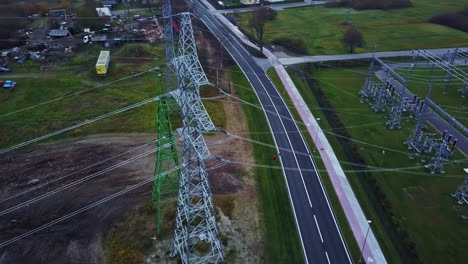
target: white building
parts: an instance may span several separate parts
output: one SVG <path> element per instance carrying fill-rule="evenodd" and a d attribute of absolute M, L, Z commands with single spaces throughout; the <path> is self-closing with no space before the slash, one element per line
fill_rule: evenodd
<path fill-rule="evenodd" d="M 101 8 L 96 8 L 96 11 L 99 17 L 111 17 L 112 15 L 112 14 L 109 8 L 107 7 L 103 7 Z"/>
<path fill-rule="evenodd" d="M 240 0 L 240 4 L 241 3 L 245 5 L 249 5 L 258 4 L 260 3 L 260 0 Z M 265 2 L 269 2 L 271 3 L 278 2 L 282 2 L 285 0 L 265 0 Z"/>
<path fill-rule="evenodd" d="M 258 4 L 260 3 L 260 0 L 240 0 L 241 3 L 245 5 L 249 5 Z"/>

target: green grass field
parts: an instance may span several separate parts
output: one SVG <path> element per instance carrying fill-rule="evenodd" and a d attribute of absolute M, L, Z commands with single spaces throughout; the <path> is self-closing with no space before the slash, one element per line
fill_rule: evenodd
<path fill-rule="evenodd" d="M 360 104 L 358 94 L 364 81 L 363 74 L 367 72 L 367 67 L 355 67 L 348 69 L 327 69 L 315 70 L 313 74 L 326 98 L 319 99 L 328 100 L 334 109 L 320 109 L 317 104 L 317 99 L 307 80 L 298 77 L 311 78 L 311 72 L 304 74 L 295 74 L 293 78 L 301 93 L 315 116 L 321 117 L 321 125 L 326 131 L 327 136 L 343 166 L 349 180 L 368 218 L 373 221 L 373 229 L 377 236 L 389 263 L 403 263 L 409 260 L 401 254 L 400 239 L 395 232 L 405 233 L 415 245 L 416 251 L 423 263 L 458 263 L 463 261 L 465 255 L 463 247 L 456 247 L 468 239 L 465 224 L 459 217 L 463 212 L 450 195 L 458 186 L 464 177 L 462 169 L 468 165 L 467 160 L 457 152 L 452 160 L 464 160 L 464 164 L 451 164 L 446 166 L 446 174 L 429 174 L 418 159 L 408 159 L 407 148 L 403 143 L 408 137 L 415 122 L 404 122 L 401 130 L 386 130 L 381 114 L 372 112 L 367 104 Z M 390 202 L 393 216 L 384 215 L 378 210 L 360 180 L 361 172 L 353 172 L 356 168 L 345 163 L 353 160 L 348 149 L 353 147 L 369 166 L 388 168 L 402 168 L 391 172 L 375 171 L 371 172 Z M 342 145 L 336 135 L 341 130 L 346 130 L 354 141 L 349 145 Z M 345 127 L 336 127 L 330 116 L 329 111 L 335 112 Z M 400 230 L 392 230 L 392 222 L 397 223 Z"/>
<path fill-rule="evenodd" d="M 468 34 L 464 32 L 440 25 L 432 24 L 427 22 L 430 17 L 446 12 L 461 11 L 466 5 L 463 1 L 451 0 L 442 1 L 432 0 L 413 0 L 414 8 L 396 9 L 385 11 L 379 10 L 351 11 L 351 22 L 362 32 L 365 42 L 365 47 L 356 49 L 356 52 L 372 52 L 375 44 L 378 51 L 401 50 L 463 46 L 468 46 Z M 286 9 L 278 12 L 276 20 L 267 22 L 265 32 L 265 41 L 270 44 L 273 39 L 282 37 L 299 38 L 304 38 L 308 45 L 308 51 L 310 55 L 328 54 L 327 55 L 347 53 L 350 51 L 344 48 L 341 41 L 345 27 L 342 23 L 346 20 L 348 8 L 327 8 L 322 6 Z M 242 21 L 238 24 L 248 30 L 248 13 L 240 14 Z"/>
<path fill-rule="evenodd" d="M 260 224 L 263 237 L 263 244 L 264 248 L 263 257 L 263 263 L 303 263 L 303 257 L 295 222 L 293 216 L 286 188 L 284 177 L 281 170 L 257 167 L 255 173 L 256 181 L 260 204 Z M 243 110 L 247 118 L 249 130 L 252 133 L 250 137 L 254 140 L 260 141 L 267 144 L 274 145 L 274 141 L 270 134 L 264 134 L 265 131 L 270 131 L 266 119 L 262 110 L 242 103 Z M 258 100 L 248 81 L 238 67 L 230 67 L 230 72 L 231 82 L 236 84 L 235 88 L 241 99 L 255 104 L 259 104 Z M 253 151 L 256 163 L 274 166 L 280 166 L 279 160 L 272 160 L 272 155 L 276 154 L 276 150 L 270 147 L 257 144 L 253 144 Z"/>
<path fill-rule="evenodd" d="M 164 46 L 146 46 L 135 48 L 139 45 L 130 45 L 128 49 L 125 47 L 112 53 L 109 74 L 104 78 L 96 76 L 94 66 L 100 50 L 96 46 L 74 57 L 70 61 L 52 64 L 60 67 L 56 71 L 46 72 L 40 71 L 40 64 L 29 61 L 22 65 L 11 64 L 12 76 L 20 76 L 9 78 L 17 82 L 17 90 L 13 93 L 3 89 L 0 92 L 0 148 L 4 148 L 72 125 L 86 120 L 156 96 L 159 80 L 155 71 L 145 73 L 139 76 L 120 81 L 102 87 L 98 86 L 149 70 L 165 62 L 158 59 L 146 59 L 151 57 L 160 58 L 164 56 Z M 156 132 L 156 103 L 150 103 L 145 105 L 93 123 L 52 138 L 54 140 L 62 138 L 101 133 Z M 207 102 L 206 106 L 217 126 L 224 127 L 224 111 L 220 111 L 221 102 Z M 6 116 L 3 115 L 94 87 L 98 87 L 82 93 Z M 178 115 L 174 113 L 174 123 L 181 123 Z"/>

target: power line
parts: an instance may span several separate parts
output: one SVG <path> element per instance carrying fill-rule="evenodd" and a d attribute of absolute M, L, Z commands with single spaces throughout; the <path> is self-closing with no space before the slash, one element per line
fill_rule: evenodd
<path fill-rule="evenodd" d="M 181 141 L 181 139 L 169 143 L 137 155 L 131 158 L 113 165 L 105 169 L 89 175 L 78 180 L 65 185 L 59 187 L 53 190 L 26 201 L 18 204 L 7 209 L 0 211 L 0 216 L 2 216 L 17 210 L 23 207 L 28 206 L 34 203 L 44 199 L 50 196 L 65 190 L 92 179 L 102 175 L 113 170 L 128 164 L 136 160 L 140 159 L 157 151 L 161 149 L 177 143 Z"/>
<path fill-rule="evenodd" d="M 158 100 L 160 97 L 153 97 L 155 98 L 148 99 L 144 101 L 140 102 L 134 104 L 105 114 L 79 123 L 53 132 L 21 143 L 12 146 L 4 149 L 0 150 L 0 155 L 13 150 L 23 147 L 42 140 L 58 135 L 77 128 L 94 122 L 114 115 L 127 111 Z"/>
<path fill-rule="evenodd" d="M 395 152 L 407 155 L 411 154 L 410 153 L 390 148 L 374 144 L 369 143 L 352 138 L 343 136 L 329 131 L 323 130 L 321 130 L 325 133 L 334 136 L 342 138 L 355 142 L 373 147 L 378 148 L 381 150 L 386 150 Z M 234 96 L 226 93 L 220 89 L 219 89 L 222 93 L 237 100 L 249 105 L 254 106 L 254 107 L 265 111 L 270 113 L 295 122 L 305 125 L 307 125 L 298 120 L 295 120 L 291 118 L 285 116 L 279 115 L 279 114 L 272 111 L 266 110 L 265 110 L 259 106 Z"/>
<path fill-rule="evenodd" d="M 124 77 L 120 79 L 116 80 L 103 84 L 98 85 L 87 89 L 75 92 L 74 93 L 59 97 L 46 101 L 42 102 L 38 104 L 34 105 L 24 108 L 11 112 L 0 115 L 0 118 L 11 115 L 28 110 L 57 101 L 70 97 L 83 93 L 99 88 L 103 87 L 108 86 L 117 82 L 132 78 L 139 76 L 148 72 L 154 71 L 159 69 L 159 67 L 157 67 L 138 73 Z M 2 153 L 1 151 L 0 154 Z"/>
<path fill-rule="evenodd" d="M 342 164 L 366 168 L 370 168 L 371 169 L 355 170 L 345 170 L 345 172 L 378 172 L 395 171 L 404 173 L 408 174 L 419 175 L 433 175 L 428 173 L 421 173 L 409 171 L 411 170 L 424 168 L 424 165 L 413 166 L 400 168 L 385 168 L 377 167 L 366 164 L 355 163 L 341 160 L 338 161 Z M 230 133 L 231 132 L 223 131 L 233 137 L 238 139 L 252 143 L 269 147 L 276 149 L 278 146 L 255 140 Z M 312 155 L 311 153 L 307 153 L 293 150 L 284 148 L 278 148 L 278 150 L 283 151 L 289 152 L 304 156 L 311 156 L 321 159 L 321 156 Z M 455 160 L 449 163 L 465 163 L 468 161 L 466 158 L 461 160 Z"/>
<path fill-rule="evenodd" d="M 123 195 L 127 193 L 143 186 L 149 183 L 153 182 L 155 177 L 162 177 L 176 170 L 184 167 L 182 164 L 178 167 L 172 168 L 154 177 L 151 177 L 139 183 L 132 185 L 128 186 L 122 190 L 86 206 L 66 215 L 56 219 L 48 223 L 36 228 L 26 232 L 20 235 L 6 241 L 0 243 L 0 248 L 3 248 L 22 239 L 34 234 L 47 228 L 71 218 L 81 213 L 89 210 L 109 201 Z"/>
<path fill-rule="evenodd" d="M 122 152 L 114 156 L 98 162 L 81 169 L 73 172 L 61 177 L 52 180 L 22 192 L 12 195 L 7 198 L 0 200 L 0 203 L 2 203 L 17 197 L 28 193 L 46 186 L 72 176 L 76 174 L 97 166 L 106 162 L 114 159 L 134 151 L 142 148 L 156 142 L 158 140 L 152 140 L 144 144 L 131 149 L 124 152 Z"/>

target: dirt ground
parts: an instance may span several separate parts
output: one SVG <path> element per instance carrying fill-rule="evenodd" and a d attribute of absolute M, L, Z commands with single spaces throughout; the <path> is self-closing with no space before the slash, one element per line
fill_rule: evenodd
<path fill-rule="evenodd" d="M 98 171 L 155 147 L 150 145 L 124 155 L 89 169 L 84 168 L 133 148 L 144 144 L 154 138 L 156 135 L 142 134 L 116 135 L 105 134 L 28 147 L 12 153 L 1 155 L 0 160 L 1 171 L 0 180 L 0 210 L 4 210 L 19 203 L 40 195 Z M 145 186 L 121 197 L 83 213 L 38 233 L 23 239 L 7 247 L 0 249 L 0 264 L 17 263 L 104 263 L 104 255 L 102 245 L 102 235 L 116 223 L 124 220 L 135 206 L 143 203 L 149 199 L 152 186 Z M 0 217 L 0 241 L 5 241 L 71 212 L 152 176 L 154 165 L 154 154 L 153 154 L 62 192 L 58 193 L 19 210 Z M 83 170 L 57 182 L 5 201 L 8 198 L 78 170 Z"/>

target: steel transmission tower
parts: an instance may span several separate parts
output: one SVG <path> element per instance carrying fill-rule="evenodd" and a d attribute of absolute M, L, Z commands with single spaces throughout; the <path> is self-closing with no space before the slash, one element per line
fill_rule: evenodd
<path fill-rule="evenodd" d="M 468 177 L 464 179 L 464 181 L 459 187 L 456 192 L 451 195 L 456 198 L 458 203 L 458 204 L 462 205 L 464 204 L 468 204 Z"/>
<path fill-rule="evenodd" d="M 163 9 L 164 34 L 164 38 L 166 53 L 166 59 L 169 63 L 174 59 L 174 40 L 172 24 L 172 9 L 171 0 L 164 0 Z M 169 66 L 166 69 L 166 92 L 170 91 L 172 86 L 175 86 L 176 82 L 174 78 L 175 78 L 172 70 Z"/>
<path fill-rule="evenodd" d="M 183 263 L 218 263 L 223 262 L 223 256 L 216 226 L 215 213 L 204 160 L 211 158 L 208 148 L 202 134 L 216 129 L 202 103 L 199 91 L 200 87 L 209 83 L 198 59 L 191 21 L 191 13 L 181 13 L 178 53 L 171 62 L 176 70 L 178 89 L 171 93 L 181 107 L 182 112 L 183 128 L 177 130 L 184 142 L 184 149 L 182 157 L 184 167 L 181 171 L 177 203 L 176 221 L 173 242 L 172 256 L 179 255 Z"/>
<path fill-rule="evenodd" d="M 156 177 L 170 168 L 177 167 L 179 164 L 176 145 L 170 143 L 175 140 L 172 129 L 170 117 L 170 110 L 167 98 L 163 97 L 159 100 L 157 116 L 157 128 L 158 134 L 157 147 L 164 146 L 169 146 L 159 150 L 156 155 L 155 170 L 155 179 L 153 184 L 152 201 L 157 203 L 157 234 L 160 234 L 162 222 L 164 218 L 164 204 L 162 199 L 163 195 L 177 191 L 180 173 L 179 169 L 173 172 L 164 177 Z M 166 59 L 169 65 L 174 58 L 173 33 L 172 28 L 172 13 L 171 0 L 165 0 L 163 6 L 164 34 L 166 53 Z M 170 66 L 166 67 L 166 79 L 165 92 L 170 91 L 175 82 L 172 68 Z M 164 93 L 161 73 L 160 78 L 159 86 L 157 91 L 157 95 L 161 95 Z"/>
<path fill-rule="evenodd" d="M 171 143 L 175 141 L 175 138 L 172 132 L 172 127 L 170 119 L 170 110 L 167 98 L 161 97 L 158 104 L 157 121 L 157 131 L 158 135 L 157 144 L 158 149 L 155 164 L 154 178 L 152 196 L 152 201 L 157 203 L 157 234 L 159 234 L 164 216 L 164 205 L 162 199 L 163 195 L 177 191 L 180 172 L 178 169 L 173 172 L 168 174 L 164 177 L 157 177 L 161 174 L 171 168 L 178 167 L 179 165 L 177 150 L 176 145 Z M 160 80 L 157 95 L 161 95 L 164 93 L 163 86 L 162 75 L 159 73 Z M 166 146 L 168 147 L 160 148 L 162 146 Z"/>
<path fill-rule="evenodd" d="M 429 169 L 430 169 L 432 175 L 433 174 L 437 172 L 442 173 L 446 172 L 444 170 L 444 165 L 449 159 L 452 156 L 454 147 L 455 147 L 457 141 L 455 138 L 450 149 L 450 141 L 452 137 L 451 135 L 447 135 L 446 131 L 445 131 L 441 139 L 439 144 L 437 145 L 435 149 L 435 153 L 427 165 L 424 166 Z"/>

